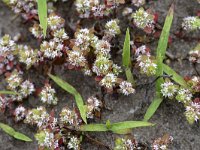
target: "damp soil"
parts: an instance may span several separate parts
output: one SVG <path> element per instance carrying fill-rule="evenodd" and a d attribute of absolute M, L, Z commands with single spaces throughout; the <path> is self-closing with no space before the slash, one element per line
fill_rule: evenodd
<path fill-rule="evenodd" d="M 93 122 L 98 122 L 105 123 L 108 118 L 111 122 L 115 122 L 131 120 L 140 120 L 144 117 L 145 112 L 153 99 L 155 93 L 153 79 L 155 78 L 148 78 L 139 74 L 137 70 L 133 69 L 133 73 L 137 81 L 136 94 L 127 97 L 121 95 L 104 93 L 92 77 L 86 77 L 81 72 L 75 71 L 70 71 L 63 67 L 59 66 L 54 66 L 54 73 L 66 80 L 76 88 L 85 99 L 93 95 L 96 95 L 104 100 L 105 104 L 108 109 L 103 109 L 101 119 L 97 119 Z M 175 138 L 170 147 L 170 150 L 200 150 L 200 144 L 199 140 L 200 136 L 200 127 L 198 122 L 193 125 L 189 125 L 184 116 L 184 109 L 183 105 L 174 100 L 167 100 L 166 98 L 160 106 L 150 121 L 156 124 L 154 127 L 140 128 L 134 129 L 132 133 L 138 142 L 148 145 L 156 138 L 161 137 L 163 134 L 168 133 Z M 172 59 L 167 58 L 166 62 L 176 71 L 183 76 L 188 76 L 197 75 L 195 68 L 188 60 L 188 55 L 189 50 L 195 47 L 199 39 L 200 39 L 199 32 L 185 33 L 184 37 L 178 37 L 174 35 L 180 28 L 183 17 L 196 15 L 200 7 L 196 0 L 182 0 L 175 2 L 175 14 L 171 32 L 172 41 L 167 50 L 167 51 L 176 58 Z M 108 18 L 96 20 L 94 19 L 85 19 L 79 20 L 75 11 L 74 12 L 75 7 L 71 1 L 64 3 L 59 3 L 55 6 L 59 8 L 58 13 L 66 19 L 66 30 L 72 38 L 77 21 L 80 20 L 79 24 L 83 27 L 94 27 L 102 28 L 107 20 L 117 17 L 121 22 L 120 24 L 123 34 L 116 38 L 112 41 L 114 46 L 112 53 L 112 58 L 116 63 L 121 64 L 121 49 L 123 44 L 124 34 L 127 27 L 132 25 L 119 14 L 124 7 L 120 7 L 115 14 Z M 9 34 L 13 37 L 17 34 L 22 34 L 19 43 L 28 44 L 35 48 L 39 47 L 39 43 L 32 36 L 28 29 L 30 25 L 29 23 L 25 23 L 21 17 L 16 15 L 0 1 L 0 35 Z M 16 140 L 6 134 L 2 131 L 0 131 L 0 150 L 37 150 L 37 143 L 35 140 L 31 143 L 27 143 Z M 157 0 L 148 2 L 145 6 L 145 8 L 150 8 L 159 14 L 158 23 L 162 26 L 166 15 L 172 0 Z M 35 128 L 22 123 L 15 123 L 9 113 L 7 114 L 0 114 L 0 121 L 9 124 L 18 131 L 24 133 L 34 139 Z M 56 113 L 58 114 L 63 107 L 66 106 L 72 107 L 74 103 L 73 97 L 62 90 L 56 85 L 52 83 L 58 93 L 59 101 L 58 105 L 54 107 Z M 92 138 L 102 142 L 103 143 L 108 146 L 113 147 L 115 138 L 119 136 L 108 132 L 104 133 L 88 133 Z M 25 73 L 26 77 L 30 79 L 35 83 L 36 87 L 42 87 L 43 84 L 47 77 L 35 69 L 32 69 Z M 100 146 L 86 139 L 84 139 L 82 143 L 82 150 L 106 150 L 105 146 Z M 37 97 L 32 96 L 24 102 L 31 108 L 41 105 L 39 102 Z M 132 37 L 141 36 L 145 35 L 143 32 L 135 28 L 131 28 Z M 151 49 L 154 54 L 157 44 L 157 39 L 147 42 L 147 44 Z M 1 83 L 0 87 L 2 90 L 5 86 L 5 82 L 1 76 Z M 196 66 L 196 70 L 200 70 L 200 66 Z"/>

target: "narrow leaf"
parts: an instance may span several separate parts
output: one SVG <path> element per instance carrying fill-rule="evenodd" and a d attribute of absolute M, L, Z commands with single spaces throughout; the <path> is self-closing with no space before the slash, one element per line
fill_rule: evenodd
<path fill-rule="evenodd" d="M 135 86 L 135 80 L 134 79 L 130 68 L 126 68 L 125 72 L 127 79 L 130 83 L 132 83 L 133 86 Z"/>
<path fill-rule="evenodd" d="M 173 3 L 168 12 L 168 14 L 165 20 L 164 26 L 162 30 L 160 38 L 158 44 L 157 50 L 156 52 L 157 54 L 156 58 L 157 62 L 157 71 L 156 73 L 157 77 L 162 76 L 163 74 L 163 62 L 165 55 L 168 43 L 169 36 L 170 32 L 171 25 L 172 25 L 174 10 L 174 6 Z M 156 86 L 156 91 L 160 90 L 160 83 L 161 85 L 164 81 L 163 78 L 160 78 L 156 81 L 158 82 Z"/>
<path fill-rule="evenodd" d="M 154 114 L 160 105 L 162 101 L 162 98 L 158 98 L 160 97 L 156 98 L 155 98 L 147 110 L 145 116 L 144 117 L 144 121 L 148 121 Z"/>
<path fill-rule="evenodd" d="M 28 142 L 31 142 L 33 140 L 31 139 L 25 135 L 19 132 L 17 132 L 11 127 L 5 124 L 1 123 L 0 124 L 0 128 L 9 135 L 15 138 L 16 139 Z"/>
<path fill-rule="evenodd" d="M 119 130 L 128 129 L 139 127 L 151 126 L 155 125 L 153 124 L 148 122 L 142 121 L 125 121 L 123 122 L 113 123 L 111 129 L 110 130 L 115 132 L 115 131 Z"/>
<path fill-rule="evenodd" d="M 11 127 L 5 124 L 1 123 L 0 122 L 0 127 L 3 131 L 12 136 L 15 134 L 15 130 Z"/>
<path fill-rule="evenodd" d="M 163 27 L 161 35 L 158 43 L 156 60 L 157 62 L 157 67 L 156 76 L 160 78 L 157 79 L 156 84 L 156 97 L 151 104 L 146 112 L 145 117 L 144 115 L 144 120 L 147 121 L 153 116 L 156 111 L 163 100 L 163 98 L 161 94 L 160 93 L 161 89 L 161 85 L 164 81 L 162 77 L 159 76 L 162 76 L 163 74 L 163 62 L 165 55 L 168 43 L 169 36 L 170 32 L 170 29 L 172 24 L 174 12 L 174 4 L 172 4 L 168 12 L 168 14 L 165 20 L 164 27 Z"/>
<path fill-rule="evenodd" d="M 4 94 L 13 95 L 17 95 L 17 93 L 13 91 L 0 91 L 0 94 Z"/>
<path fill-rule="evenodd" d="M 37 0 L 38 8 L 38 12 L 40 24 L 41 28 L 42 26 L 43 32 L 44 37 L 46 37 L 47 23 L 47 1 L 45 0 Z"/>
<path fill-rule="evenodd" d="M 81 131 L 96 131 L 97 132 L 108 131 L 108 130 L 105 124 L 88 124 L 86 125 L 81 125 L 80 130 Z"/>
<path fill-rule="evenodd" d="M 17 132 L 15 132 L 14 137 L 15 138 L 19 140 L 26 141 L 27 142 L 31 142 L 33 140 L 31 139 L 25 135 L 21 133 Z"/>
<path fill-rule="evenodd" d="M 123 50 L 122 58 L 123 64 L 125 67 L 129 67 L 130 63 L 130 35 L 128 27 L 127 29 L 124 43 Z"/>
<path fill-rule="evenodd" d="M 80 114 L 84 122 L 87 123 L 86 116 L 86 111 L 83 100 L 81 96 L 77 91 L 75 88 L 65 81 L 56 76 L 54 76 L 50 74 L 49 73 L 49 77 L 63 89 L 73 95 L 75 98 L 77 106 L 80 112 Z"/>
<path fill-rule="evenodd" d="M 172 75 L 172 79 L 176 82 L 182 86 L 186 88 L 188 88 L 188 86 L 186 82 L 183 78 L 183 77 L 176 73 L 173 69 L 168 66 L 164 64 L 163 65 L 164 72 L 170 76 Z"/>
<path fill-rule="evenodd" d="M 122 130 L 115 130 L 117 131 L 113 130 L 112 132 L 118 134 L 128 134 L 132 132 L 132 129 L 124 129 Z"/>

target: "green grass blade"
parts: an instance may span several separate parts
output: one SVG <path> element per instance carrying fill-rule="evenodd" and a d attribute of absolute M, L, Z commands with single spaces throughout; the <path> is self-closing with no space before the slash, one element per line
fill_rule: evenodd
<path fill-rule="evenodd" d="M 11 127 L 3 123 L 0 123 L 0 128 L 5 132 L 11 136 L 13 136 L 15 134 L 15 130 Z"/>
<path fill-rule="evenodd" d="M 86 116 L 86 111 L 83 100 L 81 96 L 77 91 L 75 88 L 65 81 L 56 76 L 49 74 L 49 77 L 63 89 L 73 95 L 75 98 L 77 106 L 80 112 L 80 114 L 84 122 L 87 123 Z"/>
<path fill-rule="evenodd" d="M 13 95 L 17 95 L 17 93 L 13 91 L 6 91 L 2 90 L 4 91 L 0 91 L 0 94 Z"/>
<path fill-rule="evenodd" d="M 160 105 L 162 101 L 162 98 L 158 98 L 160 97 L 156 98 L 155 98 L 147 110 L 145 116 L 144 117 L 144 121 L 148 121 L 154 114 Z"/>
<path fill-rule="evenodd" d="M 188 88 L 188 86 L 186 82 L 183 78 L 183 77 L 176 73 L 173 69 L 168 66 L 164 64 L 163 65 L 164 72 L 170 76 L 172 75 L 172 79 L 176 82 L 182 86 L 186 88 Z"/>
<path fill-rule="evenodd" d="M 142 121 L 125 121 L 123 122 L 113 123 L 111 129 L 110 130 L 114 132 L 119 130 L 130 129 L 138 127 L 140 127 L 153 126 L 154 124 L 148 122 Z"/>
<path fill-rule="evenodd" d="M 156 59 L 157 63 L 157 67 L 156 76 L 161 78 L 159 78 L 157 79 L 156 84 L 156 97 L 151 104 L 146 112 L 145 117 L 144 115 L 144 120 L 147 121 L 152 117 L 158 108 L 161 103 L 163 99 L 162 95 L 160 93 L 161 89 L 161 85 L 164 81 L 162 77 L 159 76 L 162 76 L 163 74 L 163 62 L 165 55 L 168 43 L 169 36 L 170 32 L 170 29 L 172 24 L 174 12 L 174 4 L 172 4 L 168 12 L 167 16 L 165 20 L 164 26 L 159 40 L 157 49 L 156 53 L 157 53 Z"/>
<path fill-rule="evenodd" d="M 14 137 L 15 138 L 19 140 L 26 141 L 27 142 L 31 142 L 33 140 L 31 139 L 25 135 L 21 133 L 17 132 L 15 132 Z"/>
<path fill-rule="evenodd" d="M 157 71 L 156 73 L 157 77 L 162 76 L 163 74 L 163 62 L 165 55 L 168 43 L 169 36 L 170 32 L 171 25 L 172 25 L 174 10 L 174 6 L 173 3 L 168 12 L 168 13 L 167 17 L 166 17 L 163 29 L 161 33 L 160 40 L 159 38 L 158 46 L 156 51 L 157 55 L 156 57 L 157 65 Z M 158 81 L 159 82 L 163 82 L 163 78 L 159 78 Z M 158 91 L 161 88 L 157 88 Z"/>
<path fill-rule="evenodd" d="M 122 58 L 123 66 L 128 67 L 129 67 L 130 63 L 130 35 L 128 27 L 127 29 L 125 39 L 123 49 Z"/>
<path fill-rule="evenodd" d="M 0 123 L 0 128 L 9 135 L 15 138 L 16 139 L 28 142 L 31 142 L 33 140 L 31 139 L 25 135 L 19 132 L 17 132 L 11 127 L 3 123 Z"/>
<path fill-rule="evenodd" d="M 135 84 L 135 83 L 130 67 L 131 62 L 130 55 L 130 37 L 129 28 L 127 28 L 125 39 L 123 48 L 122 59 L 123 66 L 125 67 L 125 72 L 127 79 L 131 84 L 132 82 L 133 87 Z"/>
<path fill-rule="evenodd" d="M 38 8 L 38 12 L 40 24 L 41 28 L 42 26 L 43 32 L 44 37 L 46 37 L 47 25 L 47 0 L 37 0 Z"/>
<path fill-rule="evenodd" d="M 108 131 L 108 130 L 105 124 L 89 124 L 85 125 L 81 125 L 80 130 L 81 131 L 91 131 L 89 132 L 93 131 L 94 133 L 94 131 L 99 132 L 103 132 Z"/>
<path fill-rule="evenodd" d="M 132 83 L 133 86 L 135 86 L 135 80 L 134 79 L 130 68 L 126 68 L 125 72 L 127 79 L 130 83 Z"/>

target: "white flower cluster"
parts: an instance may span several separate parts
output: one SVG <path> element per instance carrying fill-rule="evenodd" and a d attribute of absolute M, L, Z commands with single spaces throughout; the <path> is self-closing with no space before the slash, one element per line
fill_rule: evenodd
<path fill-rule="evenodd" d="M 182 28 L 185 30 L 190 31 L 200 29 L 200 18 L 196 16 L 188 16 L 190 17 L 186 17 L 183 19 Z"/>
<path fill-rule="evenodd" d="M 29 80 L 25 80 L 20 86 L 20 88 L 19 92 L 23 97 L 27 97 L 27 96 L 32 94 L 35 90 L 33 83 L 32 84 Z"/>
<path fill-rule="evenodd" d="M 29 124 L 36 125 L 40 128 L 44 128 L 48 125 L 49 119 L 49 114 L 47 113 L 45 108 L 41 106 L 39 107 L 38 107 L 35 109 L 33 109 L 29 110 L 24 121 L 24 122 Z"/>
<path fill-rule="evenodd" d="M 55 136 L 54 138 L 54 133 L 50 132 L 50 130 L 46 129 L 45 130 L 39 131 L 35 136 L 36 140 L 37 140 L 40 147 L 45 147 L 43 148 L 52 149 L 50 148 L 56 149 L 56 147 L 54 147 L 54 140 Z"/>
<path fill-rule="evenodd" d="M 48 84 L 46 84 L 42 89 L 42 90 L 39 95 L 40 96 L 40 100 L 44 103 L 51 105 L 56 105 L 58 101 L 58 99 L 55 95 L 56 93 L 55 89 L 54 89 Z"/>
<path fill-rule="evenodd" d="M 106 2 L 102 3 L 101 2 L 100 0 L 76 0 L 75 4 L 77 12 L 78 12 L 80 17 L 82 18 L 97 17 L 103 17 L 104 15 L 108 15 L 114 7 L 111 6 L 107 7 L 106 6 Z"/>
<path fill-rule="evenodd" d="M 76 67 L 83 67 L 87 64 L 87 60 L 86 59 L 80 51 L 68 51 L 67 54 L 68 54 L 68 58 L 69 64 L 70 64 Z"/>
<path fill-rule="evenodd" d="M 13 52 L 15 51 L 16 45 L 14 41 L 13 41 L 9 35 L 4 35 L 0 40 L 0 74 L 2 74 L 8 70 L 8 71 L 12 69 L 16 62 L 14 57 Z"/>
<path fill-rule="evenodd" d="M 17 100 L 15 101 L 22 101 L 23 98 L 25 98 L 33 93 L 35 90 L 33 83 L 32 83 L 28 80 L 23 81 L 22 76 L 22 72 L 20 72 L 16 70 L 14 70 L 6 79 L 6 80 L 8 84 L 8 89 L 10 89 L 16 92 L 17 93 L 19 94 L 15 95 L 13 95 L 10 97 L 14 100 L 13 101 Z"/>
<path fill-rule="evenodd" d="M 144 0 L 132 0 L 132 2 L 135 6 L 139 7 L 145 4 L 146 1 Z"/>
<path fill-rule="evenodd" d="M 67 147 L 70 149 L 76 150 L 80 150 L 80 141 L 77 137 L 73 136 L 71 137 L 70 137 Z"/>
<path fill-rule="evenodd" d="M 57 57 L 61 57 L 62 56 L 62 52 L 61 52 L 63 48 L 63 45 L 59 43 L 56 43 L 56 42 L 52 40 L 48 42 L 47 41 L 43 41 L 43 42 L 40 46 L 40 51 L 44 54 L 42 55 L 46 58 L 53 59 Z"/>
<path fill-rule="evenodd" d="M 186 106 L 186 110 L 185 115 L 189 123 L 192 124 L 200 118 L 200 103 L 198 102 L 191 102 L 190 104 Z"/>
<path fill-rule="evenodd" d="M 65 125 L 67 125 L 65 124 L 69 125 L 67 124 L 75 126 L 79 125 L 80 121 L 77 114 L 73 109 L 73 111 L 66 107 L 64 108 L 63 108 L 60 114 L 60 122 Z"/>
<path fill-rule="evenodd" d="M 63 27 L 65 22 L 65 20 L 59 16 L 53 13 L 51 13 L 48 18 L 47 20 L 48 22 L 48 27 L 53 31 L 54 31 Z"/>
<path fill-rule="evenodd" d="M 26 114 L 26 110 L 23 106 L 19 106 L 15 109 L 14 113 L 15 119 L 17 122 L 25 119 Z"/>
<path fill-rule="evenodd" d="M 91 45 L 92 37 L 94 37 L 94 36 L 90 31 L 89 29 L 85 28 L 83 29 L 78 30 L 75 34 L 75 46 L 79 48 L 79 50 L 83 52 L 88 50 L 89 46 Z"/>
<path fill-rule="evenodd" d="M 92 71 L 98 75 L 96 76 L 103 76 L 109 73 L 111 69 L 112 65 L 112 61 L 108 59 L 109 58 L 102 56 L 98 56 L 93 65 Z"/>
<path fill-rule="evenodd" d="M 106 23 L 105 28 L 106 28 L 105 32 L 109 35 L 113 37 L 115 37 L 115 35 L 119 35 L 121 33 L 120 28 L 118 24 L 119 24 L 119 20 L 114 19 L 116 20 L 111 20 Z"/>
<path fill-rule="evenodd" d="M 181 102 L 185 104 L 191 101 L 193 96 L 190 90 L 182 88 L 180 88 L 177 93 L 176 98 L 179 102 Z"/>
<path fill-rule="evenodd" d="M 3 1 L 12 8 L 15 13 L 22 13 L 22 15 L 25 19 L 29 19 L 30 15 L 31 16 L 37 15 L 37 1 L 35 0 L 5 0 L 7 1 Z"/>
<path fill-rule="evenodd" d="M 154 15 L 153 15 L 148 12 L 143 9 L 145 8 L 139 8 L 139 10 L 138 10 L 134 13 L 132 15 L 133 20 L 134 18 L 134 23 L 137 27 L 147 31 L 146 29 L 149 29 L 151 33 L 154 29 L 154 22 L 155 24 L 154 19 Z"/>
<path fill-rule="evenodd" d="M 150 56 L 142 55 L 141 55 L 137 57 L 137 60 L 139 63 L 140 70 L 142 74 L 146 74 L 148 76 L 155 75 L 156 73 L 157 65 L 154 61 Z"/>
<path fill-rule="evenodd" d="M 26 45 L 19 45 L 17 46 L 18 52 L 19 61 L 25 64 L 27 69 L 28 69 L 33 65 L 37 63 L 38 59 L 38 51 L 33 49 L 30 47 Z"/>
<path fill-rule="evenodd" d="M 175 84 L 170 81 L 167 81 L 162 84 L 161 85 L 161 92 L 164 97 L 167 97 L 171 99 L 174 97 L 178 90 L 178 86 L 177 85 L 173 85 Z"/>
<path fill-rule="evenodd" d="M 18 88 L 22 82 L 22 77 L 21 74 L 23 73 L 16 70 L 14 70 L 6 79 L 6 80 L 8 84 L 8 89 L 15 90 L 16 90 L 17 86 Z"/>
<path fill-rule="evenodd" d="M 98 99 L 95 97 L 93 96 L 87 99 L 87 118 L 93 118 L 94 116 L 95 111 L 101 112 L 100 111 L 100 110 L 102 106 L 102 102 Z"/>
<path fill-rule="evenodd" d="M 120 87 L 119 91 L 125 95 L 129 96 L 127 95 L 131 94 L 135 93 L 135 89 L 133 88 L 131 83 L 126 81 L 122 81 L 119 86 Z"/>
<path fill-rule="evenodd" d="M 104 78 L 100 81 L 100 85 L 106 87 L 108 89 L 113 89 L 113 88 L 115 85 L 117 81 L 117 77 L 112 73 L 108 73 L 108 74 L 104 76 Z"/>
<path fill-rule="evenodd" d="M 42 28 L 41 28 L 39 24 L 34 24 L 33 27 L 30 27 L 29 30 L 33 35 L 34 37 L 38 38 L 42 38 L 43 34 Z"/>
<path fill-rule="evenodd" d="M 111 46 L 109 42 L 105 40 L 98 40 L 98 41 L 95 46 L 96 50 L 95 48 L 95 54 L 101 56 L 99 55 L 108 56 L 109 58 L 110 53 L 109 55 Z"/>
<path fill-rule="evenodd" d="M 118 138 L 117 140 L 116 138 L 115 147 L 114 149 L 117 150 L 134 150 L 140 148 L 136 146 L 138 145 L 137 144 L 135 140 L 128 139 L 122 138 Z"/>
<path fill-rule="evenodd" d="M 150 56 L 150 54 L 147 47 L 145 46 L 147 45 L 143 45 L 139 47 L 135 50 L 135 54 L 137 57 L 141 55 L 145 55 Z"/>
<path fill-rule="evenodd" d="M 4 35 L 0 40 L 0 56 L 7 56 L 5 55 L 10 54 L 10 52 L 14 51 L 15 49 L 16 44 L 15 43 L 12 39 L 11 41 L 11 37 L 8 35 Z"/>

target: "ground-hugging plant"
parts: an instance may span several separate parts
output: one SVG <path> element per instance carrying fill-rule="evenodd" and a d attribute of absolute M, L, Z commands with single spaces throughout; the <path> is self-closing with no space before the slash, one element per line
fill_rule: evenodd
<path fill-rule="evenodd" d="M 152 56 L 149 49 L 145 44 L 137 47 L 131 43 L 129 30 L 127 30 L 123 51 L 123 62 L 128 82 L 119 76 L 123 70 L 119 65 L 115 64 L 110 53 L 112 49 L 112 41 L 116 36 L 120 36 L 121 32 L 118 19 L 111 19 L 105 25 L 101 35 L 96 34 L 95 28 L 77 28 L 72 38 L 65 31 L 65 20 L 55 12 L 53 8 L 44 9 L 40 6 L 47 6 L 42 0 L 28 0 L 24 1 L 18 0 L 13 1 L 9 0 L 4 0 L 16 13 L 20 13 L 27 20 L 34 24 L 30 30 L 34 37 L 42 41 L 39 49 L 33 49 L 29 46 L 25 45 L 20 45 L 13 41 L 9 35 L 3 36 L 0 41 L 1 64 L 0 73 L 6 76 L 7 89 L 12 91 L 2 91 L 2 94 L 17 94 L 0 96 L 0 104 L 2 111 L 14 102 L 20 103 L 31 94 L 37 95 L 41 102 L 48 105 L 56 105 L 59 101 L 56 95 L 56 91 L 52 86 L 50 81 L 45 82 L 43 87 L 38 90 L 29 78 L 24 80 L 23 71 L 46 64 L 50 64 L 50 68 L 45 73 L 64 90 L 73 95 L 78 109 L 76 107 L 72 108 L 64 107 L 57 118 L 54 111 L 48 112 L 45 107 L 41 106 L 36 108 L 29 109 L 20 104 L 15 110 L 13 115 L 16 121 L 23 121 L 28 124 L 34 125 L 38 127 L 38 131 L 35 137 L 38 142 L 40 149 L 63 149 L 65 148 L 78 150 L 83 136 L 82 132 L 91 131 L 109 131 L 120 134 L 130 133 L 130 129 L 137 127 L 150 126 L 154 124 L 144 121 L 129 121 L 112 123 L 108 120 L 105 124 L 87 124 L 87 120 L 96 117 L 96 112 L 100 112 L 103 107 L 102 101 L 96 97 L 91 95 L 86 103 L 76 89 L 66 82 L 53 74 L 53 67 L 57 60 L 63 60 L 60 65 L 64 65 L 68 70 L 80 70 L 86 75 L 93 76 L 98 83 L 109 93 L 113 93 L 118 92 L 128 96 L 129 95 L 135 93 L 135 83 L 132 73 L 132 67 L 137 66 L 142 74 L 157 77 L 156 86 L 156 98 L 148 110 L 144 120 L 149 120 L 158 107 L 164 97 L 171 99 L 175 97 L 179 101 L 183 103 L 186 108 L 185 114 L 189 122 L 192 123 L 200 118 L 199 100 L 195 93 L 199 93 L 199 78 L 195 77 L 185 80 L 177 74 L 168 66 L 163 63 L 168 41 L 170 27 L 173 16 L 173 5 L 170 9 L 161 35 L 156 57 Z M 81 18 L 101 18 L 113 14 L 118 6 L 126 2 L 122 0 L 112 1 L 99 1 L 97 0 L 85 1 L 75 0 L 75 6 Z M 129 16 L 134 25 L 148 34 L 155 34 L 156 16 L 151 11 L 140 8 L 134 13 L 131 8 L 126 8 L 122 13 Z M 116 149 L 139 149 L 133 140 L 121 139 L 116 142 Z M 170 143 L 171 137 L 167 136 L 154 141 L 152 145 L 152 149 L 167 149 L 166 145 Z M 191 30 L 199 28 L 199 17 L 184 19 L 183 28 Z M 198 63 L 199 56 L 199 46 L 190 54 L 192 62 Z M 145 1 L 136 0 L 132 0 L 133 4 L 138 7 L 144 5 Z M 132 47 L 136 63 L 131 62 L 131 49 Z M 166 79 L 163 78 L 164 72 L 168 75 Z"/>

